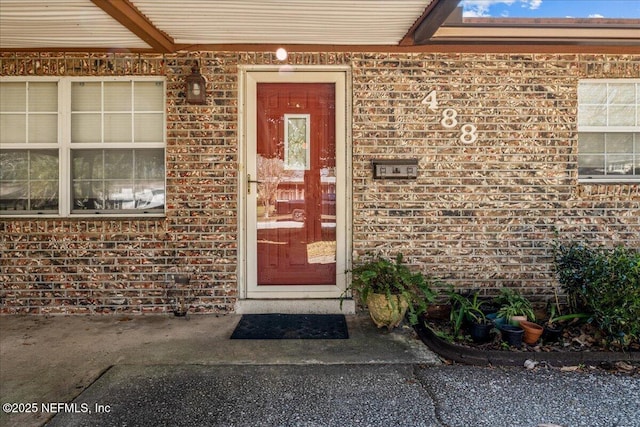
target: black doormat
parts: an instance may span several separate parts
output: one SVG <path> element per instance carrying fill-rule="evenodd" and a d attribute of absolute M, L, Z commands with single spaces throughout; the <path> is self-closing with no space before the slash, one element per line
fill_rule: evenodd
<path fill-rule="evenodd" d="M 277 339 L 349 339 L 345 316 L 340 314 L 247 314 L 242 316 L 230 339 L 252 339 L 256 340 Z"/>

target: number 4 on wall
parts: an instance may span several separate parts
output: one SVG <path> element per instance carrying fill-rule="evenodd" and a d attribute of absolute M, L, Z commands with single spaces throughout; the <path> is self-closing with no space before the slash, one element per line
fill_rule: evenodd
<path fill-rule="evenodd" d="M 437 102 L 437 93 L 434 89 L 422 100 L 422 104 L 428 106 L 428 108 L 434 112 L 438 109 Z"/>

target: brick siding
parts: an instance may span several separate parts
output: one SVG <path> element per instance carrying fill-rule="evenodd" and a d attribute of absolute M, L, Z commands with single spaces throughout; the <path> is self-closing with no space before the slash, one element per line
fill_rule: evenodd
<path fill-rule="evenodd" d="M 531 54 L 293 53 L 288 60 L 291 64 L 346 65 L 352 66 L 353 258 L 374 250 L 392 255 L 401 250 L 411 264 L 458 287 L 478 288 L 489 294 L 504 286 L 520 288 L 532 295 L 550 295 L 555 284 L 550 257 L 552 239 L 580 239 L 598 244 L 640 247 L 640 185 L 583 185 L 577 181 L 577 83 L 580 78 L 640 78 L 640 55 Z M 0 313 L 63 314 L 172 311 L 175 299 L 171 274 L 187 268 L 192 274 L 189 302 L 192 312 L 222 313 L 232 311 L 238 292 L 238 64 L 277 64 L 273 53 L 194 52 L 169 55 L 28 53 L 1 53 L 0 76 L 79 75 L 161 75 L 167 78 L 167 218 L 85 219 L 0 218 Z M 421 172 L 415 181 L 373 180 L 370 163 L 373 158 L 418 158 Z M 197 60 L 207 81 L 208 106 L 185 105 L 183 82 Z M 477 126 L 477 142 L 464 145 L 459 139 L 461 125 L 468 123 Z M 456 109 L 458 125 L 448 130 L 440 124 L 444 108 Z M 439 110 L 432 112 L 421 102 L 431 90 L 437 90 Z"/>

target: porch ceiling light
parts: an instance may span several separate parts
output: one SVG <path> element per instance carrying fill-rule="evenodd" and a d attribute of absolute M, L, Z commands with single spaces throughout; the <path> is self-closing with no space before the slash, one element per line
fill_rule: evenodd
<path fill-rule="evenodd" d="M 189 104 L 196 104 L 201 105 L 206 104 L 206 81 L 199 71 L 199 67 L 197 61 L 191 71 L 190 75 L 186 77 L 186 102 Z"/>
<path fill-rule="evenodd" d="M 281 61 L 283 61 L 287 59 L 288 55 L 288 53 L 286 49 L 281 47 L 282 48 L 278 48 L 276 52 L 276 58 Z"/>

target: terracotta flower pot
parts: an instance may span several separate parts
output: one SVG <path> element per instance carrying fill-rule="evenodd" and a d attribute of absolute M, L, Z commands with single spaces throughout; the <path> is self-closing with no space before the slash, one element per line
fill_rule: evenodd
<path fill-rule="evenodd" d="M 387 295 L 373 293 L 368 295 L 366 302 L 369 310 L 370 316 L 378 328 L 385 326 L 389 329 L 392 329 L 398 326 L 403 320 L 408 308 L 408 304 L 405 298 L 398 295 L 392 295 L 392 300 L 391 301 L 387 299 Z"/>
<path fill-rule="evenodd" d="M 543 327 L 535 323 L 528 321 L 520 321 L 519 326 L 524 330 L 523 341 L 528 344 L 531 345 L 535 344 L 543 333 Z"/>

